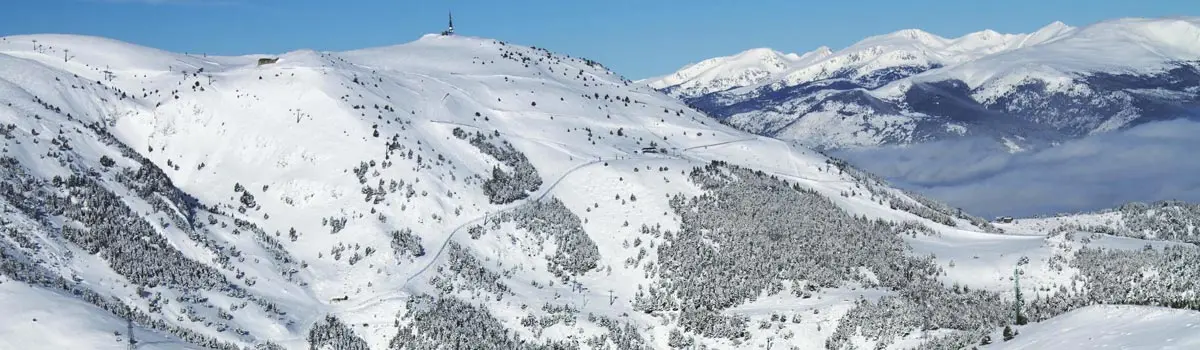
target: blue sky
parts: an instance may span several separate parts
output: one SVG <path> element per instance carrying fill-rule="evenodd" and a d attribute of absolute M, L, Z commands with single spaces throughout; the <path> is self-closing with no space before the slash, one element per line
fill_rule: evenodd
<path fill-rule="evenodd" d="M 1076 26 L 1110 18 L 1140 16 L 1200 15 L 1196 0 L 964 0 L 952 1 L 912 0 L 805 1 L 797 0 L 722 1 L 714 0 L 669 1 L 608 0 L 604 1 L 550 0 L 489 1 L 335 0 L 7 0 L 0 12 L 0 34 L 63 33 L 98 35 L 172 51 L 217 54 L 277 53 L 303 48 L 322 50 L 343 50 L 403 43 L 444 27 L 446 10 L 454 9 L 457 27 L 461 34 L 495 38 L 597 60 L 633 79 L 670 73 L 680 66 L 707 58 L 733 54 L 753 47 L 768 47 L 787 52 L 806 52 L 824 44 L 838 50 L 864 37 L 907 28 L 918 28 L 944 36 L 957 36 L 986 28 L 1004 32 L 1030 32 L 1057 19 Z"/>

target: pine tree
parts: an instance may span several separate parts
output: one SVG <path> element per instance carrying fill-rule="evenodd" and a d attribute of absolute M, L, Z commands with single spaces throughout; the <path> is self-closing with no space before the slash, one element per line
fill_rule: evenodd
<path fill-rule="evenodd" d="M 1015 324 L 1020 325 L 1025 325 L 1028 321 L 1026 317 L 1022 312 L 1023 304 L 1024 304 L 1023 295 L 1020 289 L 1019 280 L 1019 270 L 1014 269 L 1014 297 Z"/>
<path fill-rule="evenodd" d="M 1006 341 L 1012 340 L 1015 336 L 1015 334 L 1013 330 L 1010 326 L 1006 325 L 1003 331 L 1003 340 Z"/>
<path fill-rule="evenodd" d="M 107 156 L 102 156 L 100 160 L 100 164 L 105 167 L 110 167 L 114 165 L 115 165 L 115 161 L 111 158 Z"/>

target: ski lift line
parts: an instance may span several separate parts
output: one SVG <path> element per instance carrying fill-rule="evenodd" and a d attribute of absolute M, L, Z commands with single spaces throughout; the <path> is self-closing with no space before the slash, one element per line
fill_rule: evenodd
<path fill-rule="evenodd" d="M 777 171 L 769 170 L 762 170 L 763 172 L 780 176 L 812 182 L 821 183 L 835 183 L 850 184 L 854 184 L 854 181 L 842 180 L 826 180 L 811 178 L 803 176 L 793 174 L 789 174 Z"/>
<path fill-rule="evenodd" d="M 695 146 L 683 148 L 682 147 L 681 151 L 687 151 L 695 149 L 705 148 L 725 145 L 727 144 L 758 140 L 757 139 L 759 138 L 753 137 L 751 138 L 747 138 L 735 140 L 720 142 L 712 144 Z"/>
<path fill-rule="evenodd" d="M 452 72 L 448 75 L 472 78 L 503 78 L 507 77 L 511 80 L 539 80 L 539 82 L 545 83 L 545 81 L 540 79 L 524 76 L 505 74 L 482 74 L 462 73 Z M 563 83 L 556 80 L 549 81 L 554 84 L 554 86 L 560 87 L 566 89 L 574 89 L 575 87 Z M 615 87 L 619 84 L 609 83 L 605 83 Z"/>
<path fill-rule="evenodd" d="M 197 69 L 197 70 L 201 68 L 189 62 L 177 58 L 174 60 L 185 65 L 189 66 L 190 68 Z"/>

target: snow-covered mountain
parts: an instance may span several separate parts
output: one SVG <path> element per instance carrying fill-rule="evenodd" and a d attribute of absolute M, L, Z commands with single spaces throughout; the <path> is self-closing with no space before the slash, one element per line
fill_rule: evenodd
<path fill-rule="evenodd" d="M 693 66 L 646 84 L 688 101 L 691 105 L 746 131 L 797 141 L 819 149 L 913 143 L 965 136 L 991 137 L 1016 149 L 1042 145 L 1100 132 L 1118 130 L 1150 121 L 1200 116 L 1200 17 L 1150 19 L 1132 18 L 1105 21 L 1077 28 L 1056 22 L 1029 34 L 1001 34 L 987 30 L 950 39 L 913 29 L 868 38 L 842 50 L 813 56 L 812 61 L 782 61 L 791 64 L 758 74 L 742 83 L 732 83 L 725 75 L 742 75 L 745 64 L 707 67 L 704 74 L 690 74 Z M 704 62 L 741 62 L 729 57 Z"/>
<path fill-rule="evenodd" d="M 140 348 L 288 349 L 575 348 L 766 348 L 962 347 L 1019 319 L 1050 322 L 1064 312 L 1096 303 L 1153 305 L 1199 309 L 1193 280 L 1200 249 L 1159 236 L 1134 238 L 1069 227 L 1044 230 L 1018 224 L 994 224 L 922 197 L 894 189 L 868 174 L 807 149 L 719 124 L 671 97 L 625 79 L 594 61 L 489 39 L 428 35 L 408 44 L 346 52 L 295 51 L 276 56 L 208 57 L 171 53 L 100 38 L 58 35 L 0 37 L 0 208 L 0 314 L 0 348 L 125 348 L 132 333 Z M 1139 276 L 1127 270 L 1174 271 Z"/>
<path fill-rule="evenodd" d="M 669 94 L 679 97 L 696 97 L 711 93 L 720 92 L 732 88 L 758 84 L 779 73 L 784 72 L 794 67 L 809 64 L 830 54 L 830 49 L 823 47 L 803 55 L 781 53 L 767 48 L 751 49 L 733 56 L 713 58 L 687 66 L 668 76 L 645 80 L 653 88 L 666 90 Z"/>

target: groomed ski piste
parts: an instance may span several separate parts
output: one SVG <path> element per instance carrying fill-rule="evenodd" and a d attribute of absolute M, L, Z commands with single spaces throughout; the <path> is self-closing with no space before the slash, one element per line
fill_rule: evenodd
<path fill-rule="evenodd" d="M 759 172 L 821 195 L 851 216 L 928 226 L 930 234 L 903 235 L 912 256 L 933 256 L 945 286 L 963 285 L 1013 298 L 1013 269 L 1021 269 L 1020 287 L 1030 297 L 1070 282 L 1074 269 L 1054 269 L 1048 262 L 1079 246 L 1139 249 L 1176 244 L 1097 235 L 1081 240 L 1013 226 L 1002 232 L 841 168 L 820 153 L 725 126 L 642 84 L 628 80 L 589 60 L 485 38 L 429 35 L 407 44 L 346 52 L 296 51 L 282 54 L 227 57 L 171 53 L 101 38 L 63 35 L 0 37 L 0 120 L 5 126 L 6 185 L 0 255 L 41 276 L 60 276 L 64 282 L 39 284 L 16 274 L 0 275 L 0 313 L 13 316 L 0 324 L 0 348 L 125 348 L 127 321 L 65 290 L 85 289 L 143 312 L 161 325 L 136 324 L 138 348 L 270 347 L 330 349 L 420 347 L 397 336 L 433 337 L 413 319 L 432 307 L 422 296 L 458 300 L 485 312 L 507 331 L 531 344 L 558 342 L 586 348 L 623 348 L 616 334 L 626 324 L 650 348 L 680 347 L 672 333 L 711 348 L 822 348 L 857 301 L 899 295 L 896 291 L 849 282 L 802 298 L 787 292 L 768 293 L 720 312 L 748 320 L 745 336 L 736 339 L 702 336 L 679 325 L 679 312 L 642 312 L 634 305 L 641 291 L 663 280 L 655 246 L 668 243 L 666 236 L 647 234 L 643 227 L 681 232 L 681 217 L 671 205 L 672 195 L 697 196 L 707 191 L 688 175 L 717 161 Z M 1190 327 L 1159 328 L 1161 321 L 1130 322 L 1119 335 L 1099 325 L 1088 328 L 1088 311 L 1133 318 L 1198 319 L 1200 313 L 1147 307 L 1092 307 L 1023 327 L 1010 349 L 1101 337 L 1107 341 L 1160 348 L 1195 341 Z M 86 194 L 110 191 L 146 226 L 108 232 L 84 224 L 88 212 L 115 213 Z M 564 233 L 536 226 L 544 216 L 525 223 L 532 202 L 567 208 Z M 487 193 L 482 186 L 495 178 L 520 178 L 525 165 L 534 167 L 539 184 L 518 183 Z M 888 348 L 912 347 L 947 330 L 915 330 L 886 342 Z M 149 244 L 155 253 L 115 255 L 121 244 Z M 56 193 L 71 200 L 30 205 L 30 193 Z M 79 193 L 71 175 L 93 180 L 100 188 Z M 882 340 L 855 335 L 851 347 L 872 347 Z M 592 246 L 596 254 L 577 271 L 570 267 Z M 1053 339 L 1053 328 L 1072 326 L 1071 338 Z M 458 324 L 459 331 L 471 333 L 486 320 Z M 162 279 L 145 271 L 160 271 L 176 277 Z M 169 327 L 191 331 L 188 341 Z M 801 321 L 773 322 L 778 314 Z"/>

